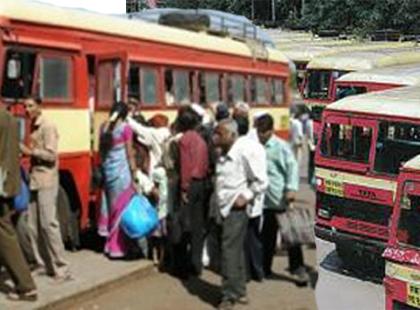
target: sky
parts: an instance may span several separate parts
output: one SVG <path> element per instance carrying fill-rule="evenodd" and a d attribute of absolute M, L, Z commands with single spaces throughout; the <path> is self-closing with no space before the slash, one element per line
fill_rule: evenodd
<path fill-rule="evenodd" d="M 81 8 L 102 13 L 111 14 L 109 13 L 118 14 L 125 13 L 126 5 L 126 0 L 36 0 L 36 1 L 54 4 L 54 5 L 68 7 Z"/>

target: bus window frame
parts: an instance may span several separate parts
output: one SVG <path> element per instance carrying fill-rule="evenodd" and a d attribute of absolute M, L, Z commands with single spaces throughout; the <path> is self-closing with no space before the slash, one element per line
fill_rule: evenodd
<path fill-rule="evenodd" d="M 65 99 L 57 98 L 42 98 L 44 106 L 51 106 L 64 107 L 75 106 L 77 97 L 76 86 L 76 61 L 79 51 L 64 51 L 48 48 L 23 44 L 19 45 L 13 44 L 4 45 L 2 41 L 0 47 L 1 49 L 2 57 L 0 61 L 0 67 L 2 71 L 0 75 L 0 85 L 3 85 L 4 78 L 4 67 L 8 49 L 14 49 L 18 51 L 32 51 L 35 55 L 35 62 L 33 74 L 33 81 L 30 90 L 30 96 L 40 95 L 36 93 L 40 85 L 40 66 L 41 58 L 43 57 L 66 58 L 70 60 L 69 81 L 69 97 Z M 6 102 L 13 102 L 14 99 L 1 97 Z M 25 98 L 18 98 L 18 101 L 22 101 Z"/>
<path fill-rule="evenodd" d="M 205 104 L 200 102 L 201 93 L 199 77 L 201 73 L 204 78 L 205 87 L 206 85 L 206 74 L 215 74 L 219 76 L 218 86 L 219 90 L 219 98 L 218 102 L 224 102 L 224 81 L 224 77 L 226 73 L 220 70 L 197 69 L 196 75 L 197 93 L 198 98 L 197 102 L 199 102 L 206 107 L 210 105 L 214 101 L 208 101 L 207 98 L 207 93 L 204 94 L 206 95 L 206 100 Z M 205 93 L 206 92 L 206 88 L 205 89 Z"/>
<path fill-rule="evenodd" d="M 162 73 L 161 77 L 163 94 L 164 99 L 163 100 L 163 107 L 171 109 L 175 109 L 179 108 L 182 104 L 181 102 L 177 102 L 176 99 L 175 93 L 173 94 L 174 98 L 174 102 L 171 106 L 166 103 L 166 87 L 165 80 L 166 70 L 170 70 L 172 75 L 172 89 L 176 83 L 175 74 L 174 76 L 174 71 L 185 71 L 188 73 L 193 73 L 192 83 L 189 83 L 190 99 L 190 103 L 194 102 L 197 96 L 195 93 L 195 85 L 198 85 L 197 79 L 198 77 L 198 71 L 201 71 L 194 67 L 181 66 L 167 65 L 162 65 Z M 188 74 L 188 78 L 190 77 Z"/>
<path fill-rule="evenodd" d="M 49 98 L 41 97 L 42 101 L 47 105 L 57 104 L 61 106 L 68 106 L 72 104 L 75 105 L 75 100 L 77 96 L 76 91 L 76 76 L 75 72 L 76 68 L 76 63 L 75 54 L 57 52 L 45 51 L 42 50 L 37 53 L 36 57 L 36 61 L 34 71 L 34 82 L 32 86 L 32 94 L 37 94 L 37 91 L 40 90 L 41 84 L 40 78 L 41 70 L 41 60 L 49 57 L 54 58 L 70 59 L 69 81 L 68 81 L 69 97 L 65 99 L 59 98 Z"/>
<path fill-rule="evenodd" d="M 362 173 L 367 173 L 373 169 L 376 144 L 378 133 L 378 122 L 372 119 L 354 118 L 348 115 L 324 114 L 321 128 L 320 135 L 316 149 L 315 158 L 318 166 L 326 166 L 335 169 L 350 169 L 350 170 Z M 343 159 L 337 159 L 332 157 L 328 157 L 321 154 L 321 146 L 323 139 L 323 133 L 326 123 L 355 126 L 361 127 L 362 126 L 371 128 L 372 132 L 368 163 L 363 163 L 351 161 Z"/>
<path fill-rule="evenodd" d="M 107 62 L 117 60 L 121 62 L 121 100 L 126 102 L 128 89 L 127 90 L 128 72 L 128 54 L 125 52 L 117 52 L 113 53 L 96 54 L 95 67 L 96 68 L 95 73 L 95 111 L 107 111 L 111 109 L 112 103 L 108 106 L 99 105 L 99 82 L 100 78 L 99 73 L 99 67 L 102 62 Z"/>
<path fill-rule="evenodd" d="M 393 210 L 390 222 L 390 235 L 388 243 L 390 247 L 398 248 L 404 250 L 412 250 L 420 252 L 420 247 L 418 247 L 402 242 L 398 239 L 398 234 L 399 224 L 401 216 L 401 209 L 402 211 L 401 202 L 402 197 L 405 193 L 404 190 L 407 182 L 411 182 L 420 183 L 420 171 L 403 172 L 398 176 L 397 181 L 397 191 L 395 197 L 395 201 L 393 206 Z M 417 192 L 420 197 L 420 191 L 416 190 L 416 194 Z"/>
<path fill-rule="evenodd" d="M 271 93 L 269 85 L 269 80 L 271 76 L 259 74 L 249 74 L 249 100 L 248 102 L 251 107 L 255 107 L 259 108 L 266 107 L 272 107 L 273 105 L 271 101 Z M 252 88 L 253 78 L 255 78 L 255 83 L 257 79 L 261 78 L 265 80 L 265 90 L 264 90 L 266 102 L 264 103 L 258 103 L 252 99 Z M 284 105 L 277 105 L 279 107 Z"/>
<path fill-rule="evenodd" d="M 274 76 L 270 76 L 269 79 L 269 86 L 270 84 L 269 90 L 270 94 L 269 95 L 271 99 L 275 99 L 275 93 L 273 93 L 275 86 L 275 81 L 280 81 L 282 84 L 283 89 L 282 98 L 282 102 L 280 103 L 276 103 L 275 100 L 273 101 L 270 100 L 270 106 L 275 107 L 285 107 L 287 106 L 286 99 L 286 79 L 285 81 L 282 77 Z"/>
<path fill-rule="evenodd" d="M 126 82 L 127 100 L 129 95 L 128 93 L 129 89 L 129 73 L 132 66 L 137 67 L 139 75 L 139 80 L 140 100 L 136 99 L 139 103 L 139 107 L 143 109 L 154 109 L 162 107 L 161 91 L 162 83 L 161 73 L 162 67 L 158 65 L 151 63 L 146 63 L 138 61 L 131 59 L 129 59 L 127 67 L 127 78 Z M 156 101 L 152 104 L 143 104 L 143 93 L 142 82 L 141 69 L 145 69 L 144 68 L 153 70 L 156 74 Z"/>
<path fill-rule="evenodd" d="M 247 84 L 248 74 L 240 72 L 228 72 L 226 76 L 226 101 L 229 106 L 234 106 L 236 103 L 242 101 L 240 100 L 236 100 L 234 97 L 234 92 L 235 86 L 233 82 L 233 78 L 242 77 L 243 79 L 243 98 L 242 102 L 247 102 L 248 96 Z M 232 102 L 228 101 L 229 97 L 229 91 L 233 91 L 232 96 Z M 229 82 L 232 89 L 233 90 L 228 90 Z"/>

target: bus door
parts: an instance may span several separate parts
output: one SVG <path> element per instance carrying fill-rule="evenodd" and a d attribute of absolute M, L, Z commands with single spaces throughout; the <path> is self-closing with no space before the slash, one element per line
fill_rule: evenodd
<path fill-rule="evenodd" d="M 95 88 L 96 88 L 94 101 L 95 105 L 91 111 L 93 120 L 93 138 L 92 136 L 94 152 L 98 150 L 99 127 L 106 120 L 113 103 L 119 101 L 125 101 L 127 94 L 127 63 L 128 55 L 124 52 L 117 52 L 115 53 L 103 54 L 95 55 Z"/>
<path fill-rule="evenodd" d="M 113 54 L 97 55 L 96 58 L 96 110 L 109 110 L 114 102 L 119 101 L 126 101 L 127 69 L 127 60 L 128 58 L 127 53 L 122 52 Z"/>

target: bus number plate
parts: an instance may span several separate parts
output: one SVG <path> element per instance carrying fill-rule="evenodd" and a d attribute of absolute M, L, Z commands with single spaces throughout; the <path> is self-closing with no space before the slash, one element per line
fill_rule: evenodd
<path fill-rule="evenodd" d="M 325 180 L 325 192 L 328 194 L 341 197 L 344 197 L 344 187 L 343 183 L 339 181 L 330 180 L 326 179 L 328 180 Z"/>
<path fill-rule="evenodd" d="M 420 309 L 420 285 L 407 284 L 407 304 L 409 305 Z"/>

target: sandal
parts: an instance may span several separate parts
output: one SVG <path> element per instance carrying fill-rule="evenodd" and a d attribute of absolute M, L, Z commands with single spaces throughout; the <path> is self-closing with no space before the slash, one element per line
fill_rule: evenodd
<path fill-rule="evenodd" d="M 33 302 L 37 300 L 38 297 L 37 292 L 36 290 L 30 290 L 32 291 L 22 292 L 23 293 L 14 291 L 8 293 L 7 295 L 7 299 L 11 301 L 29 301 Z"/>
<path fill-rule="evenodd" d="M 71 273 L 66 273 L 62 275 L 56 275 L 52 277 L 52 284 L 58 284 L 66 282 L 75 280 L 75 279 Z"/>

